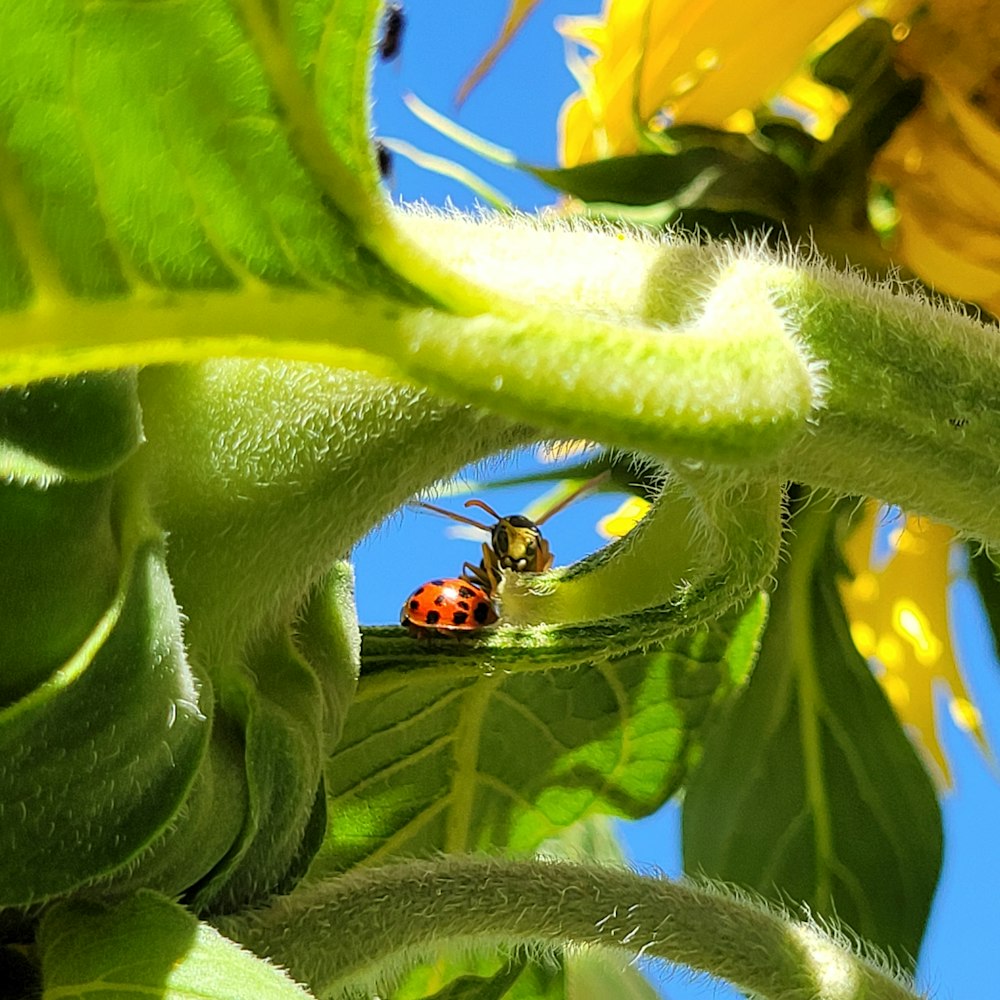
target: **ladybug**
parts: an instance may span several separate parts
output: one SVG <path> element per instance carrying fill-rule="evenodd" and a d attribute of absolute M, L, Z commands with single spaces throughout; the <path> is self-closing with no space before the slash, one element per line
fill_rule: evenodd
<path fill-rule="evenodd" d="M 402 45 L 402 39 L 406 24 L 406 19 L 402 4 L 398 2 L 392 2 L 387 5 L 384 17 L 382 33 L 377 46 L 379 56 L 383 62 L 390 62 L 398 56 Z"/>
<path fill-rule="evenodd" d="M 442 578 L 432 580 L 416 588 L 403 604 L 400 616 L 400 624 L 408 627 L 414 635 L 470 633 L 497 622 L 498 616 L 489 593 L 479 585 L 464 578 Z"/>
<path fill-rule="evenodd" d="M 551 569 L 554 558 L 547 541 L 541 533 L 540 526 L 574 500 L 607 478 L 610 473 L 604 472 L 585 483 L 566 497 L 559 500 L 534 521 L 520 514 L 501 516 L 481 499 L 466 500 L 465 507 L 479 507 L 496 519 L 492 527 L 464 516 L 424 502 L 418 502 L 417 506 L 480 529 L 490 534 L 490 541 L 482 545 L 483 558 L 479 566 L 464 562 L 462 577 L 481 586 L 491 595 L 496 591 L 502 571 L 537 573 Z"/>

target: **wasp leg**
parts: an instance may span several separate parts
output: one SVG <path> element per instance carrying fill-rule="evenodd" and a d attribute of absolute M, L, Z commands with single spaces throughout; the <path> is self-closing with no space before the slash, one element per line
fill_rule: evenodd
<path fill-rule="evenodd" d="M 488 593 L 492 593 L 494 584 L 492 579 L 483 566 L 477 566 L 467 561 L 463 563 L 461 577 L 471 583 L 477 584 L 485 589 Z"/>
<path fill-rule="evenodd" d="M 481 572 L 485 574 L 490 582 L 487 590 L 491 595 L 495 593 L 500 583 L 500 564 L 496 553 L 492 547 L 486 543 L 482 543 L 482 550 L 483 556 L 480 568 Z"/>
<path fill-rule="evenodd" d="M 550 569 L 554 562 L 554 555 L 551 551 L 547 540 L 542 538 L 539 544 L 538 557 L 537 562 L 538 568 L 538 572 L 544 572 Z"/>

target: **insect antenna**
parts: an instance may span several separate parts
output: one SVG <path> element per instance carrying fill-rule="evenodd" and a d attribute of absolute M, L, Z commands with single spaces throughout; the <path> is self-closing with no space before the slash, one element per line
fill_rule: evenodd
<path fill-rule="evenodd" d="M 596 487 L 610 477 L 610 470 L 606 470 L 587 481 L 549 508 L 535 520 L 535 525 L 541 525 L 553 516 L 558 513 L 585 493 Z"/>
<path fill-rule="evenodd" d="M 492 533 L 492 527 L 462 515 L 428 503 L 420 501 L 415 501 L 414 506 L 442 515 L 452 520 L 472 526 L 488 533 Z M 493 512 L 486 508 L 492 515 Z"/>
<path fill-rule="evenodd" d="M 464 506 L 468 508 L 474 506 L 484 510 L 492 516 L 498 521 L 502 519 L 490 506 L 480 499 L 470 499 L 465 502 Z"/>

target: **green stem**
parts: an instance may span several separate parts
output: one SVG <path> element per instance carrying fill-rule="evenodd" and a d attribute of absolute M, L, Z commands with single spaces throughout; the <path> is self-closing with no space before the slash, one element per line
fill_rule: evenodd
<path fill-rule="evenodd" d="M 828 388 L 813 427 L 804 427 L 775 468 L 777 473 L 814 486 L 829 487 L 840 493 L 873 496 L 934 517 L 987 540 L 1000 539 L 1000 477 L 996 476 L 1000 463 L 1000 339 L 997 328 L 959 312 L 955 307 L 870 286 L 857 277 L 814 266 L 772 273 L 772 289 L 788 320 L 814 356 L 823 359 Z"/>
<path fill-rule="evenodd" d="M 918 995 L 869 960 L 854 954 L 814 926 L 782 917 L 757 904 L 708 887 L 640 876 L 628 870 L 560 862 L 492 860 L 478 857 L 450 856 L 430 861 L 416 860 L 373 869 L 361 869 L 276 900 L 265 910 L 218 921 L 220 931 L 280 964 L 323 997 L 336 997 L 400 971 L 402 965 L 445 945 L 550 947 L 568 944 L 609 947 L 637 956 L 655 957 L 705 971 L 767 1000 L 912 1000 Z"/>
<path fill-rule="evenodd" d="M 995 473 L 1000 464 L 1000 341 L 996 327 L 897 286 L 874 286 L 855 274 L 837 271 L 815 260 L 776 258 L 760 248 L 631 240 L 606 232 L 563 232 L 500 221 L 476 224 L 467 219 L 413 215 L 398 220 L 424 247 L 503 295 L 517 295 L 533 318 L 529 327 L 505 333 L 485 324 L 475 350 L 462 357 L 430 338 L 414 343 L 413 375 L 457 396 L 514 416 L 531 409 L 534 422 L 672 459 L 691 458 L 746 467 L 768 462 L 764 473 L 846 493 L 873 496 L 934 517 L 987 540 L 1000 538 L 1000 480 Z M 599 331 L 594 317 L 616 317 L 620 340 Z M 619 377 L 629 387 L 610 399 Z M 418 266 L 409 277 L 419 285 Z"/>
<path fill-rule="evenodd" d="M 71 370 L 229 355 L 264 355 L 367 369 L 424 384 L 442 395 L 539 428 L 541 434 L 577 435 L 668 460 L 701 462 L 894 502 L 991 541 L 1000 539 L 1000 429 L 1000 342 L 996 328 L 937 304 L 813 263 L 777 259 L 758 249 L 647 242 L 608 232 L 576 232 L 512 223 L 410 214 L 395 218 L 388 231 L 423 248 L 409 255 L 404 277 L 440 301 L 452 269 L 480 296 L 454 288 L 455 299 L 440 308 L 336 289 L 279 292 L 261 285 L 234 293 L 179 293 L 161 299 L 91 302 L 63 299 L 0 316 L 0 376 L 11 384 Z"/>
<path fill-rule="evenodd" d="M 636 533 L 568 569 L 529 577 L 506 576 L 500 590 L 503 624 L 466 638 L 443 637 L 417 643 L 398 629 L 365 629 L 362 646 L 363 680 L 359 698 L 396 688 L 410 671 L 433 667 L 436 681 L 446 676 L 458 681 L 499 671 L 528 672 L 603 662 L 661 645 L 751 599 L 767 582 L 777 566 L 782 536 L 781 489 L 776 483 L 744 482 L 724 488 L 712 476 L 674 478 Z"/>
<path fill-rule="evenodd" d="M 673 636 L 698 620 L 712 619 L 732 605 L 743 602 L 766 583 L 776 567 L 781 545 L 782 514 L 780 485 L 773 481 L 750 481 L 689 472 L 683 476 L 673 473 L 651 511 L 629 536 L 570 568 L 539 576 L 507 575 L 499 590 L 505 622 L 517 625 L 586 623 L 645 612 L 646 641 Z"/>

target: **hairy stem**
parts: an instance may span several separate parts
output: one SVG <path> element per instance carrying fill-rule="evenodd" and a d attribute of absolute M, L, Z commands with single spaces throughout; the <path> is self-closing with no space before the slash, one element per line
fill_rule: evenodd
<path fill-rule="evenodd" d="M 767 1000 L 910 1000 L 918 995 L 883 969 L 852 952 L 813 925 L 792 920 L 713 888 L 641 876 L 627 870 L 563 862 L 519 861 L 453 856 L 430 861 L 416 860 L 373 869 L 361 869 L 276 900 L 268 909 L 218 921 L 220 931 L 279 963 L 323 997 L 340 996 L 399 971 L 405 962 L 449 944 L 486 947 L 584 945 L 617 948 L 634 956 L 657 957 L 710 973 Z"/>

